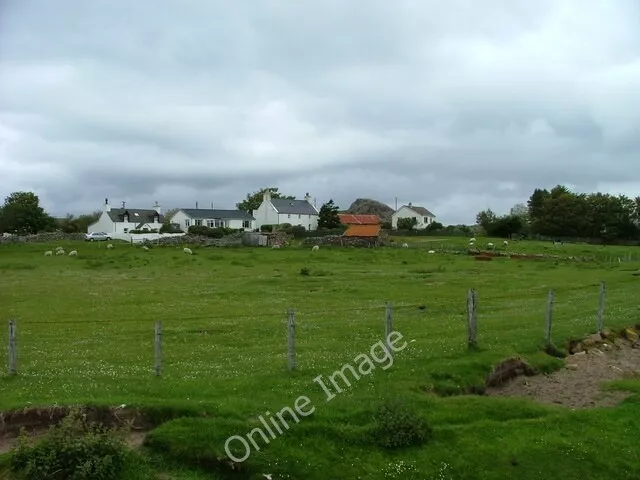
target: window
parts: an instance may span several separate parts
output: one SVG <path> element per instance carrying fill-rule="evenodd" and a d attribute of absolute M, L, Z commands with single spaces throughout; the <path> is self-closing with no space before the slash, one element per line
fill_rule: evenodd
<path fill-rule="evenodd" d="M 298 219 L 301 219 L 301 214 L 299 214 L 298 217 Z"/>
<path fill-rule="evenodd" d="M 214 220 L 207 220 L 207 227 L 210 228 L 214 228 L 214 224 L 215 224 Z"/>
<path fill-rule="evenodd" d="M 242 224 L 243 228 L 251 228 L 251 221 L 247 220 L 244 220 Z"/>
<path fill-rule="evenodd" d="M 202 226 L 202 221 L 201 219 L 197 219 L 196 221 L 195 219 L 195 226 Z"/>
<path fill-rule="evenodd" d="M 128 228 L 124 228 L 124 233 L 128 233 L 129 228 L 128 230 Z"/>
<path fill-rule="evenodd" d="M 229 223 L 228 221 L 219 219 L 216 219 L 214 224 L 216 228 L 227 228 Z"/>
<path fill-rule="evenodd" d="M 291 218 L 291 214 L 288 214 L 288 218 L 290 219 Z"/>
<path fill-rule="evenodd" d="M 424 217 L 423 222 L 423 223 L 427 224 L 429 223 L 429 219 L 428 217 Z"/>
<path fill-rule="evenodd" d="M 185 227 L 188 227 L 186 228 L 190 227 L 190 221 L 191 220 L 187 219 L 185 221 Z"/>

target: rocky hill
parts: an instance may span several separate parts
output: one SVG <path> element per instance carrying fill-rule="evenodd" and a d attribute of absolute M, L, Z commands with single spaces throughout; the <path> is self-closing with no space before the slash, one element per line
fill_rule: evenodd
<path fill-rule="evenodd" d="M 359 214 L 369 214 L 376 215 L 380 218 L 382 222 L 391 222 L 391 219 L 394 209 L 385 204 L 372 199 L 358 198 L 351 205 L 344 213 Z"/>

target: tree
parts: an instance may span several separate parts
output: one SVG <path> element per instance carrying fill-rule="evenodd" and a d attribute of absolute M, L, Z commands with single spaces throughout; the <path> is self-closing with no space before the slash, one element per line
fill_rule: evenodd
<path fill-rule="evenodd" d="M 400 230 L 413 230 L 417 225 L 417 219 L 414 217 L 408 217 L 406 218 L 399 218 L 397 222 L 397 228 Z"/>
<path fill-rule="evenodd" d="M 32 192 L 15 192 L 6 197 L 2 207 L 0 207 L 0 231 L 22 234 L 34 234 L 43 231 L 47 231 L 54 230 L 56 226 L 56 220 L 46 213 L 39 203 L 39 197 Z"/>
<path fill-rule="evenodd" d="M 272 198 L 276 199 L 280 198 L 293 200 L 296 197 L 280 194 L 277 187 L 266 187 L 247 195 L 244 200 L 236 204 L 236 209 L 250 213 L 258 209 L 263 201 L 264 192 L 270 191 Z"/>
<path fill-rule="evenodd" d="M 497 216 L 491 209 L 487 209 L 480 212 L 476 215 L 476 223 L 482 227 L 487 233 L 493 223 L 497 220 Z"/>
<path fill-rule="evenodd" d="M 341 225 L 340 219 L 338 215 L 339 209 L 334 203 L 331 198 L 329 201 L 322 205 L 319 211 L 318 228 L 335 229 L 340 227 Z"/>
<path fill-rule="evenodd" d="M 102 212 L 100 211 L 96 211 L 90 214 L 85 214 L 75 217 L 71 214 L 67 214 L 66 218 L 58 220 L 58 228 L 65 233 L 87 233 L 89 225 L 95 223 L 99 218 Z"/>

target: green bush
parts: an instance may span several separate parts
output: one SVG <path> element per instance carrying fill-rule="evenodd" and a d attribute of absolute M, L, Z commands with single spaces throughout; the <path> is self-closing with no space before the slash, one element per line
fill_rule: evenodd
<path fill-rule="evenodd" d="M 304 276 L 308 276 L 310 275 L 310 271 L 309 268 L 305 267 L 302 267 L 300 271 L 300 275 Z"/>
<path fill-rule="evenodd" d="M 431 438 L 432 430 L 426 420 L 419 415 L 415 411 L 399 401 L 396 400 L 385 403 L 379 408 L 374 417 L 375 425 L 372 432 L 373 441 L 378 446 L 389 449 L 394 449 L 420 445 L 426 442 Z"/>
<path fill-rule="evenodd" d="M 212 228 L 205 226 L 192 226 L 188 228 L 188 233 L 192 235 L 197 235 L 204 236 L 212 238 L 221 238 L 236 232 L 240 230 L 223 227 Z"/>
<path fill-rule="evenodd" d="M 159 231 L 159 233 L 183 233 L 183 232 L 180 228 L 170 224 L 163 224 Z"/>
<path fill-rule="evenodd" d="M 118 431 L 95 425 L 85 424 L 80 413 L 74 410 L 58 425 L 52 426 L 43 439 L 33 445 L 30 444 L 27 436 L 22 433 L 18 446 L 12 451 L 11 466 L 13 471 L 22 475 L 25 480 L 39 480 L 43 479 L 58 480 L 116 480 L 121 478 L 130 453 Z"/>

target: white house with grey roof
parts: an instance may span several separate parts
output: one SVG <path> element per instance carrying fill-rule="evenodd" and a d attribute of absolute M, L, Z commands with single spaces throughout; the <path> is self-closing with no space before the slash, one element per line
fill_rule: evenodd
<path fill-rule="evenodd" d="M 211 228 L 228 228 L 240 230 L 251 231 L 255 230 L 255 218 L 250 214 L 246 212 L 238 210 L 208 209 L 195 208 L 193 209 L 181 208 L 170 218 L 170 223 L 185 232 L 192 226 L 205 226 Z"/>
<path fill-rule="evenodd" d="M 111 234 L 126 234 L 133 230 L 145 230 L 150 232 L 161 228 L 164 220 L 160 206 L 156 203 L 152 209 L 118 208 L 112 208 L 109 204 L 108 199 L 105 199 L 102 213 L 96 222 L 88 226 L 87 233 L 92 233 L 103 232 Z"/>
<path fill-rule="evenodd" d="M 298 225 L 302 226 L 307 230 L 317 230 L 318 224 L 319 212 L 311 202 L 312 200 L 308 193 L 305 195 L 304 200 L 292 200 L 277 198 L 271 198 L 271 191 L 266 191 L 263 197 L 263 201 L 257 210 L 251 212 L 256 220 L 256 228 L 260 228 L 263 225 L 273 225 L 290 224 L 294 226 Z"/>
<path fill-rule="evenodd" d="M 392 228 L 397 229 L 398 220 L 402 218 L 415 218 L 417 223 L 416 224 L 415 229 L 420 230 L 424 229 L 429 225 L 435 221 L 435 215 L 424 207 L 414 206 L 411 202 L 406 205 L 404 205 L 392 214 Z"/>

